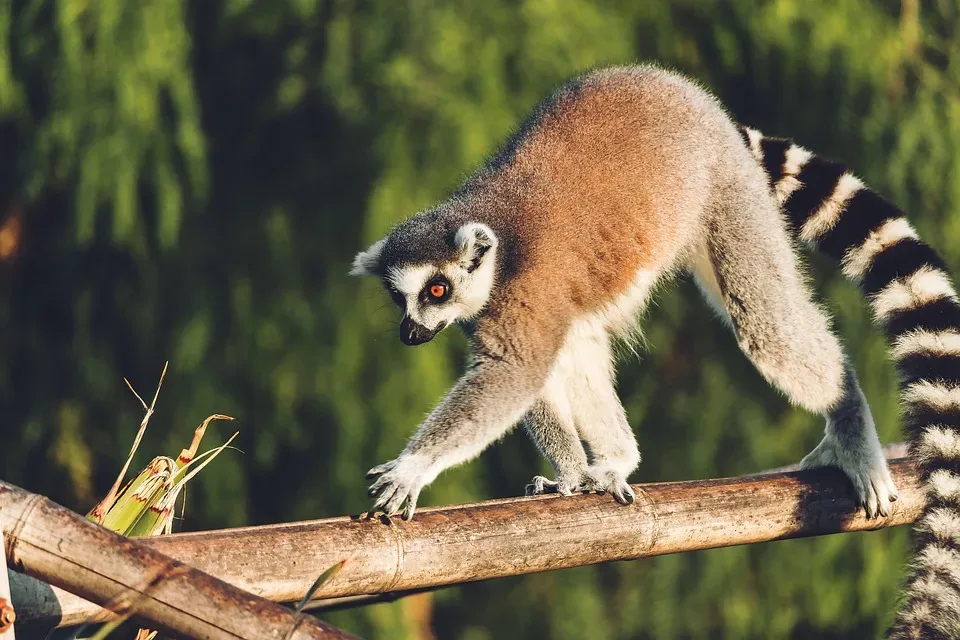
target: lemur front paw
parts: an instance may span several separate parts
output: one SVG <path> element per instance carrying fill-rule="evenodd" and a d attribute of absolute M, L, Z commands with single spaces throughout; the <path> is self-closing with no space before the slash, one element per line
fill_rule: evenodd
<path fill-rule="evenodd" d="M 809 469 L 827 466 L 840 468 L 852 483 L 859 506 L 863 506 L 867 518 L 871 519 L 878 515 L 889 516 L 889 503 L 898 500 L 898 492 L 891 475 L 879 443 L 862 442 L 854 446 L 845 446 L 828 434 L 819 445 L 800 462 L 800 469 Z"/>
<path fill-rule="evenodd" d="M 433 479 L 428 474 L 428 465 L 421 459 L 408 455 L 401 455 L 396 459 L 374 467 L 366 475 L 367 479 L 377 478 L 368 488 L 368 496 L 377 498 L 371 511 L 382 511 L 388 516 L 397 513 L 406 501 L 402 517 L 406 521 L 412 518 L 421 489 Z"/>

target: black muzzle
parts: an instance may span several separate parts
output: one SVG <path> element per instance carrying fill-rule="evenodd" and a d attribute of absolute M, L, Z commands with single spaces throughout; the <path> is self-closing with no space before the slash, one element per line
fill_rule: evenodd
<path fill-rule="evenodd" d="M 403 343 L 409 346 L 419 345 L 429 341 L 443 328 L 443 324 L 432 330 L 413 321 L 409 317 L 405 315 L 400 325 L 400 337 Z"/>

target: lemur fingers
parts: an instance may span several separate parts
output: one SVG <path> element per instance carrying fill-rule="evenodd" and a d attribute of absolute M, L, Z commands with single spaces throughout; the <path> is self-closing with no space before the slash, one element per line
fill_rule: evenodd
<path fill-rule="evenodd" d="M 618 503 L 626 505 L 634 503 L 635 493 L 623 474 L 613 470 L 607 469 L 593 465 L 588 469 L 585 489 L 611 494 Z"/>
<path fill-rule="evenodd" d="M 872 492 L 876 497 L 876 504 L 878 504 L 879 514 L 885 517 L 890 515 L 889 504 L 897 500 L 896 488 L 892 481 L 888 469 L 884 468 L 871 472 L 870 483 Z"/>
<path fill-rule="evenodd" d="M 613 471 L 587 472 L 577 483 L 572 483 L 561 480 L 557 481 L 551 480 L 543 476 L 535 476 L 525 488 L 525 496 L 532 496 L 557 493 L 564 495 L 571 495 L 575 492 L 591 492 L 610 493 L 619 504 L 632 504 L 635 499 L 635 492 L 622 476 Z"/>
<path fill-rule="evenodd" d="M 366 475 L 366 479 L 371 479 L 392 469 L 396 465 L 396 461 L 394 460 L 377 466 L 369 470 Z"/>
<path fill-rule="evenodd" d="M 635 492 L 623 476 L 616 472 L 612 471 L 608 471 L 601 476 L 601 484 L 602 488 L 600 490 L 611 494 L 618 503 L 625 505 L 632 504 L 635 499 Z"/>
<path fill-rule="evenodd" d="M 403 519 L 408 520 L 412 518 L 416 509 L 416 504 L 421 490 L 428 480 L 426 465 L 415 459 L 402 457 L 375 467 L 367 475 L 368 479 L 380 475 L 369 487 L 368 496 L 377 497 L 371 512 L 381 511 L 387 515 L 395 515 L 407 503 L 403 511 Z"/>
<path fill-rule="evenodd" d="M 407 504 L 402 517 L 403 520 L 411 520 L 415 511 L 420 491 L 421 489 L 417 488 L 413 490 L 407 498 Z"/>
<path fill-rule="evenodd" d="M 543 476 L 538 475 L 533 478 L 530 483 L 525 486 L 525 496 L 532 496 L 557 493 L 563 495 L 571 495 L 575 492 L 588 490 L 582 484 L 581 480 L 571 480 L 562 476 L 558 476 L 556 480 L 551 480 Z"/>
<path fill-rule="evenodd" d="M 525 496 L 533 496 L 554 493 L 561 493 L 559 483 L 542 476 L 538 475 L 533 477 L 530 483 L 525 486 Z M 570 495 L 569 489 L 565 495 Z"/>

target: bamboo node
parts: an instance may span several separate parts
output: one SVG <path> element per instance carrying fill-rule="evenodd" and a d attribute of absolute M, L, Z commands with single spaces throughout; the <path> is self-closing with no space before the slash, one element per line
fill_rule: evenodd
<path fill-rule="evenodd" d="M 646 549 L 651 550 L 656 546 L 660 539 L 661 533 L 661 519 L 656 503 L 642 486 L 638 485 L 633 485 L 635 496 L 635 502 L 641 509 L 647 517 L 651 525 L 648 529 L 649 532 Z"/>

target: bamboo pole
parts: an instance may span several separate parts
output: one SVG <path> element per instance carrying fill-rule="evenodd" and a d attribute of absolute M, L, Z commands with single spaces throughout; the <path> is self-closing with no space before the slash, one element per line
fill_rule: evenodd
<path fill-rule="evenodd" d="M 143 545 L 139 541 L 116 534 L 42 497 L 0 481 L 0 508 L 4 516 L 2 524 L 5 541 L 5 559 L 14 568 L 79 595 L 121 614 L 132 612 L 135 618 L 155 628 L 180 637 L 228 640 L 253 638 L 267 640 L 296 640 L 346 638 L 352 637 L 313 618 L 246 592 Z M 12 598 L 19 608 L 20 594 Z M 24 598 L 24 606 L 29 610 L 31 603 Z"/>
<path fill-rule="evenodd" d="M 505 499 L 453 507 L 420 509 L 412 521 L 354 516 L 306 522 L 180 534 L 143 539 L 144 544 L 260 596 L 279 602 L 297 602 L 326 568 L 346 559 L 344 567 L 314 594 L 315 605 L 336 604 L 346 598 L 358 603 L 383 598 L 370 594 L 386 594 L 618 560 L 627 560 L 680 552 L 843 532 L 871 530 L 910 523 L 918 517 L 924 498 L 911 460 L 898 458 L 889 464 L 901 496 L 888 517 L 868 521 L 852 504 L 848 481 L 835 469 L 760 474 L 740 478 L 634 485 L 638 499 L 630 506 L 620 506 L 608 496 L 594 494 Z M 18 614 L 36 623 L 72 624 L 104 614 L 79 598 L 54 590 L 43 599 L 25 595 Z M 31 588 L 15 582 L 14 593 Z"/>

